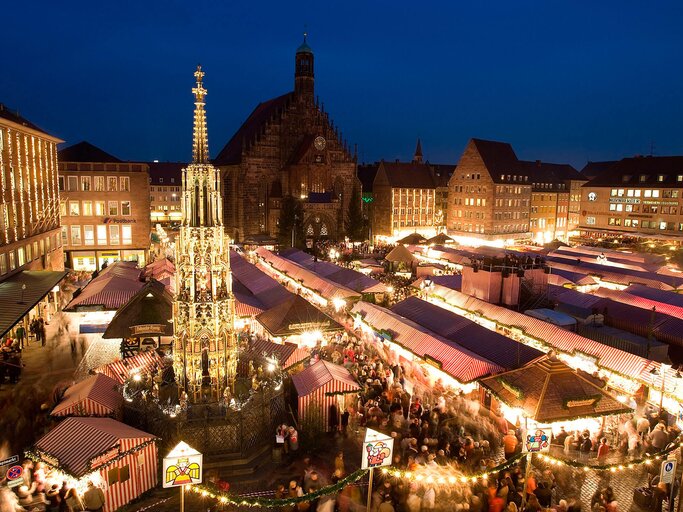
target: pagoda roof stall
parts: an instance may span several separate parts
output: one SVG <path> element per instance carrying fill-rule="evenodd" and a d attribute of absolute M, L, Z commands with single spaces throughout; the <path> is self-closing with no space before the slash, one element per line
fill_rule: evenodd
<path fill-rule="evenodd" d="M 272 337 L 285 338 L 296 335 L 303 336 L 313 331 L 320 331 L 320 333 L 342 331 L 343 327 L 333 319 L 318 309 L 300 296 L 294 295 L 278 305 L 260 314 L 256 318 Z"/>
<path fill-rule="evenodd" d="M 523 367 L 482 379 L 479 383 L 511 410 L 504 416 L 511 420 L 509 413 L 519 411 L 521 415 L 539 425 L 561 424 L 570 428 L 569 423 L 578 420 L 631 413 L 634 409 L 616 399 L 601 386 L 602 382 L 588 375 L 572 369 L 554 356 L 545 356 Z"/>

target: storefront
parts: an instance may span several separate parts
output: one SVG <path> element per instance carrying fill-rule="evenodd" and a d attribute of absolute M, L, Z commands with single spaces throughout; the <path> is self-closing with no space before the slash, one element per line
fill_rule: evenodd
<path fill-rule="evenodd" d="M 96 270 L 101 269 L 104 264 L 108 265 L 118 261 L 133 261 L 138 263 L 138 266 L 143 267 L 146 263 L 146 255 L 147 251 L 143 249 L 135 249 L 131 250 L 115 250 L 93 251 L 70 251 L 69 256 L 73 270 L 92 272 Z"/>

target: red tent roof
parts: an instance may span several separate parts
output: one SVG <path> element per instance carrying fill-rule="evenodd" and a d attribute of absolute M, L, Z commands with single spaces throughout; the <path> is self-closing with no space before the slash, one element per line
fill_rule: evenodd
<path fill-rule="evenodd" d="M 75 384 L 67 389 L 61 402 L 55 406 L 51 415 L 56 416 L 76 415 L 81 416 L 96 416 L 112 414 L 121 408 L 123 401 L 121 393 L 116 389 L 117 381 L 103 374 L 97 374 Z M 77 412 L 82 408 L 83 413 Z M 93 402 L 89 404 L 84 402 Z"/>
<path fill-rule="evenodd" d="M 321 360 L 299 373 L 292 376 L 292 380 L 299 397 L 305 396 L 311 393 L 317 389 L 332 381 L 336 381 L 344 391 L 349 391 L 360 390 L 361 388 L 346 368 L 323 360 Z"/>

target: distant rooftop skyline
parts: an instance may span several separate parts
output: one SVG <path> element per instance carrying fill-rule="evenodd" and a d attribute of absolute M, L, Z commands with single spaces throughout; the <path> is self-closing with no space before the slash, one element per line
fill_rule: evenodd
<path fill-rule="evenodd" d="M 416 139 L 420 136 L 425 161 L 455 164 L 470 137 L 509 142 L 521 159 L 569 163 L 580 169 L 587 161 L 613 160 L 637 154 L 683 155 L 683 99 L 683 68 L 674 64 L 683 61 L 683 3 L 665 0 L 653 8 L 635 1 L 580 2 L 565 6 L 528 1 L 479 4 L 393 2 L 390 7 L 380 3 L 346 2 L 333 8 L 306 0 L 296 6 L 266 1 L 256 10 L 245 4 L 160 2 L 103 4 L 76 1 L 65 4 L 41 3 L 31 15 L 31 23 L 6 23 L 0 38 L 5 44 L 5 73 L 0 75 L 0 101 L 69 145 L 85 140 L 124 160 L 190 161 L 192 155 L 193 70 L 200 61 L 206 73 L 209 150 L 214 158 L 257 104 L 293 89 L 294 54 L 306 25 L 309 44 L 315 55 L 316 93 L 351 145 L 358 143 L 360 162 L 412 158 Z M 7 19 L 22 19 L 26 7 L 12 3 L 4 8 Z"/>

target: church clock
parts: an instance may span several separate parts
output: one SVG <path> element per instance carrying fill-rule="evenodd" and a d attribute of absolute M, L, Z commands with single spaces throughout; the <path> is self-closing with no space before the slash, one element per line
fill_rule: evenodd
<path fill-rule="evenodd" d="M 326 141 L 324 137 L 320 136 L 319 136 L 314 139 L 314 145 L 317 150 L 320 151 L 324 150 L 326 146 Z"/>

